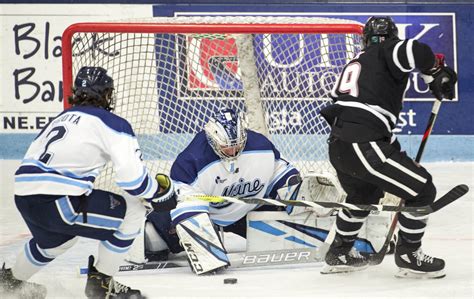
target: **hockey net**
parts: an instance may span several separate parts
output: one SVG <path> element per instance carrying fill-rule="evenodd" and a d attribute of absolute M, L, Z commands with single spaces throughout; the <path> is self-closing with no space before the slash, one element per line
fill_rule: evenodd
<path fill-rule="evenodd" d="M 152 173 L 161 172 L 168 173 L 174 159 L 187 145 L 195 134 L 201 130 L 209 117 L 220 108 L 227 107 L 246 112 L 250 128 L 268 136 L 286 159 L 290 160 L 305 176 L 311 172 L 323 172 L 331 169 L 327 156 L 326 139 L 330 129 L 318 112 L 330 101 L 328 94 L 342 68 L 360 49 L 362 25 L 353 21 L 323 18 L 247 17 L 179 17 L 175 18 L 155 18 L 136 22 L 98 23 L 79 23 L 70 26 L 63 34 L 63 79 L 65 100 L 70 94 L 74 76 L 82 66 L 99 66 L 105 68 L 114 80 L 116 101 L 114 112 L 130 122 L 138 138 L 146 164 Z M 101 188 L 113 189 L 113 170 L 109 165 L 95 183 Z"/>

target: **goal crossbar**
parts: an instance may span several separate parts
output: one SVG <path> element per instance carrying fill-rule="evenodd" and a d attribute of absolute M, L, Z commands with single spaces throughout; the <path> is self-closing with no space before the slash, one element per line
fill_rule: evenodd
<path fill-rule="evenodd" d="M 62 36 L 63 88 L 64 99 L 67 99 L 71 94 L 71 87 L 73 78 L 72 69 L 72 38 L 75 33 L 82 32 L 140 33 L 210 33 L 258 34 L 309 33 L 321 33 L 325 34 L 336 33 L 361 34 L 363 29 L 363 25 L 350 23 L 346 24 L 312 24 L 308 23 L 304 24 L 279 24 L 275 23 L 265 24 L 245 24 L 241 23 L 217 24 L 185 23 L 114 23 L 92 22 L 85 22 L 73 24 L 67 27 Z M 64 102 L 65 107 L 69 107 L 67 101 Z"/>

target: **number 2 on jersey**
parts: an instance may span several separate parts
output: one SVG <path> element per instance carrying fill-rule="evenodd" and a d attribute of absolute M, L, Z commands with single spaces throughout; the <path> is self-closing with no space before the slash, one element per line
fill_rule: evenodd
<path fill-rule="evenodd" d="M 358 82 L 359 77 L 361 69 L 361 65 L 357 62 L 352 62 L 354 63 L 351 63 L 345 68 L 340 81 L 339 88 L 338 87 L 339 92 L 346 94 L 349 93 L 350 96 L 356 97 L 359 95 Z"/>
<path fill-rule="evenodd" d="M 63 126 L 59 126 L 54 128 L 50 131 L 46 137 L 46 138 L 50 138 L 46 144 L 44 152 L 40 155 L 39 160 L 40 161 L 46 164 L 50 161 L 53 155 L 51 152 L 48 152 L 48 147 L 53 143 L 59 140 L 60 140 L 66 135 L 67 131 L 65 127 Z"/>

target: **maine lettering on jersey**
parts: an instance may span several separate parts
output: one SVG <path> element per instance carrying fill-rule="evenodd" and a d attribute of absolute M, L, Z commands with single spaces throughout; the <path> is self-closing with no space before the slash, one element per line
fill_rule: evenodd
<path fill-rule="evenodd" d="M 244 178 L 240 178 L 239 181 L 230 185 L 225 187 L 222 194 L 223 196 L 236 197 L 243 197 L 252 196 L 257 194 L 264 188 L 265 184 L 262 183 L 261 180 L 257 178 L 252 181 L 246 181 Z"/>

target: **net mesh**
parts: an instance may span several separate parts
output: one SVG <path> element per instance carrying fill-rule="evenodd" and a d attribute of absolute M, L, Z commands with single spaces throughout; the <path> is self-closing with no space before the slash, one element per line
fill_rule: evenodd
<path fill-rule="evenodd" d="M 251 128 L 268 136 L 285 158 L 291 161 L 304 175 L 313 172 L 332 171 L 327 156 L 326 139 L 330 129 L 318 112 L 329 102 L 328 94 L 342 68 L 360 49 L 360 36 L 355 33 L 342 32 L 338 33 L 299 32 L 287 21 L 289 27 L 280 33 L 269 33 L 261 32 L 253 34 L 224 33 L 208 28 L 209 32 L 174 33 L 172 28 L 167 32 L 140 33 L 138 26 L 136 32 L 77 32 L 72 35 L 71 46 L 73 76 L 83 66 L 100 66 L 105 68 L 114 80 L 116 101 L 114 112 L 130 122 L 138 139 L 147 165 L 152 173 L 160 172 L 168 173 L 174 159 L 187 145 L 195 134 L 202 130 L 209 117 L 219 109 L 227 107 L 246 112 Z M 96 183 L 99 188 L 113 189 L 113 168 L 108 166 Z M 343 21 L 323 19 L 328 27 Z M 133 31 L 134 23 L 130 23 L 128 31 Z M 267 32 L 273 32 L 271 23 Z M 193 19 L 198 29 L 200 24 Z"/>

